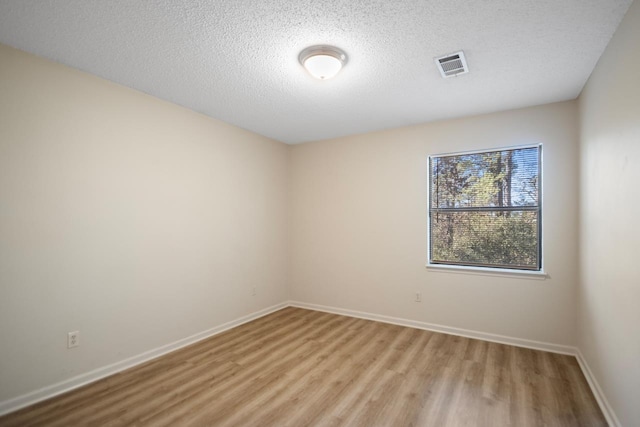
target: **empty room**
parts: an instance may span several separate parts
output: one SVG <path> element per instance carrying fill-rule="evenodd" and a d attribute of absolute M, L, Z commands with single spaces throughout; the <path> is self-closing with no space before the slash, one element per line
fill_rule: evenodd
<path fill-rule="evenodd" d="M 0 426 L 595 426 L 640 427 L 640 214 L 640 2 L 631 0 L 446 1 L 153 0 L 0 0 Z"/>

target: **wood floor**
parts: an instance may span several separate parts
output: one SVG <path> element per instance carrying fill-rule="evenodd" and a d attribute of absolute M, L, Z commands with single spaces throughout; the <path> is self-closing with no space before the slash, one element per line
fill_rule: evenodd
<path fill-rule="evenodd" d="M 574 357 L 549 353 L 297 308 L 287 308 L 168 355 L 65 394 L 0 418 L 0 426 L 152 425 L 157 426 L 438 426 L 606 426 L 605 421 Z"/>

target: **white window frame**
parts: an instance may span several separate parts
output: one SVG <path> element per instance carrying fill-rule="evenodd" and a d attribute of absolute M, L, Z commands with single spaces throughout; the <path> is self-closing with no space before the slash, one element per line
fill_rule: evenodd
<path fill-rule="evenodd" d="M 427 257 L 426 268 L 431 271 L 453 273 L 480 274 L 487 275 L 510 276 L 520 276 L 534 278 L 544 279 L 548 277 L 544 267 L 544 251 L 543 232 L 544 228 L 543 213 L 543 180 L 544 176 L 543 169 L 543 147 L 541 143 L 520 145 L 476 150 L 442 153 L 429 155 L 427 161 Z M 539 158 L 538 163 L 538 205 L 539 209 L 538 226 L 538 241 L 539 270 L 510 269 L 508 268 L 481 266 L 440 264 L 431 264 L 431 194 L 432 190 L 431 175 L 432 158 L 487 153 L 508 150 L 525 149 L 527 148 L 538 148 L 538 154 Z"/>

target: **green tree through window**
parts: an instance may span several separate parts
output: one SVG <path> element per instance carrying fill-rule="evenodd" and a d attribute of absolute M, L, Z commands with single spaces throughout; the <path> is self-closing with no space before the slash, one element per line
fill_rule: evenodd
<path fill-rule="evenodd" d="M 434 156 L 429 158 L 429 264 L 474 266 L 511 269 L 541 270 L 541 205 L 540 201 L 541 157 L 541 146 L 529 146 L 502 150 Z"/>

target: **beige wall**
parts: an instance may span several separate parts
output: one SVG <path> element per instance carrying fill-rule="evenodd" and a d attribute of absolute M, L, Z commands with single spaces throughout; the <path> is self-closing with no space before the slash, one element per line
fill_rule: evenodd
<path fill-rule="evenodd" d="M 287 300 L 287 193 L 288 151 L 287 146 L 101 79 L 0 45 L 0 402 L 172 342 Z M 81 330 L 81 347 L 66 349 L 66 333 Z M 257 296 L 251 296 L 251 287 L 257 286 Z"/>
<path fill-rule="evenodd" d="M 599 62 L 579 99 L 581 130 L 581 284 L 579 294 L 579 347 L 623 426 L 637 426 L 640 422 L 640 276 L 640 146 L 640 4 L 637 0 L 632 5 Z"/>
<path fill-rule="evenodd" d="M 576 102 L 568 102 L 537 107 L 294 146 L 291 151 L 291 299 L 303 302 L 361 311 L 472 330 L 564 345 L 574 345 L 577 256 L 578 123 Z M 543 281 L 520 278 L 426 271 L 426 249 L 427 157 L 432 154 L 528 144 L 543 143 L 544 217 L 544 264 L 550 279 Z M 414 302 L 414 292 L 422 292 L 423 303 Z"/>

